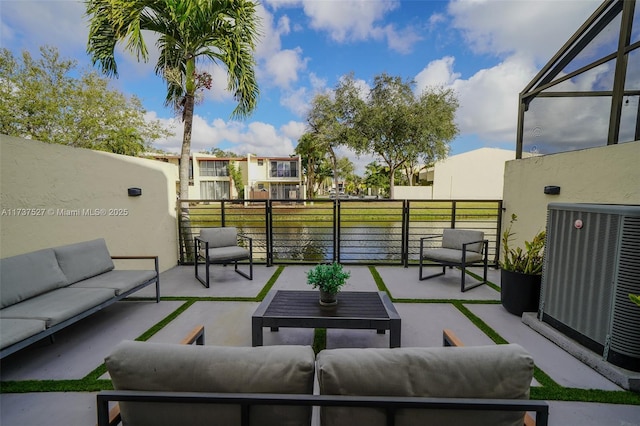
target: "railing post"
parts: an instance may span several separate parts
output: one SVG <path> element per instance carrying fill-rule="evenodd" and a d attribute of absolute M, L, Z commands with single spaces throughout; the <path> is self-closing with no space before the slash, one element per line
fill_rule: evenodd
<path fill-rule="evenodd" d="M 334 247 L 333 254 L 334 252 L 333 262 L 340 262 L 340 214 L 341 208 L 338 195 L 337 193 L 334 202 L 334 237 L 333 241 Z"/>
<path fill-rule="evenodd" d="M 267 199 L 265 203 L 266 227 L 266 254 L 267 266 L 273 266 L 273 226 L 272 201 Z"/>
<path fill-rule="evenodd" d="M 451 226 L 449 226 L 453 229 L 455 229 L 456 225 L 456 203 L 458 203 L 454 200 L 452 200 L 451 222 Z"/>
<path fill-rule="evenodd" d="M 501 247 L 501 231 L 502 227 L 503 207 L 503 200 L 498 200 L 497 217 L 496 241 L 495 246 L 496 248 L 494 262 L 495 266 L 499 265 L 499 258 Z"/>
<path fill-rule="evenodd" d="M 226 226 L 225 209 L 225 202 L 223 199 L 221 202 L 221 226 L 224 227 Z"/>
<path fill-rule="evenodd" d="M 410 200 L 403 200 L 402 228 L 402 240 L 401 244 L 402 248 L 401 259 L 403 264 L 405 268 L 408 268 L 409 256 L 409 237 L 410 215 Z"/>

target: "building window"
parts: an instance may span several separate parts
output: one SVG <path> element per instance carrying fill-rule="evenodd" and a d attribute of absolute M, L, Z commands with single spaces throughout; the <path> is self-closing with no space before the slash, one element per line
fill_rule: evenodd
<path fill-rule="evenodd" d="M 230 175 L 228 169 L 229 165 L 229 161 L 216 161 L 204 160 L 200 162 L 200 176 L 212 176 L 225 177 Z"/>
<path fill-rule="evenodd" d="M 284 200 L 297 199 L 299 198 L 298 189 L 299 191 L 299 186 L 294 184 L 271 184 L 271 198 L 276 199 Z"/>
<path fill-rule="evenodd" d="M 200 183 L 200 196 L 202 199 L 213 200 L 219 200 L 230 199 L 230 183 L 227 181 L 206 181 Z"/>
<path fill-rule="evenodd" d="M 295 161 L 271 161 L 270 177 L 298 177 L 297 162 Z"/>
<path fill-rule="evenodd" d="M 257 165 L 259 166 L 263 166 L 264 164 L 264 160 L 262 159 L 258 159 L 257 161 Z"/>

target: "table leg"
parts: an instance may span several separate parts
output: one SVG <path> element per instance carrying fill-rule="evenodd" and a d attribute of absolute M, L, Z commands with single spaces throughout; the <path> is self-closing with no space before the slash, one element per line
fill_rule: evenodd
<path fill-rule="evenodd" d="M 401 346 L 401 321 L 398 317 L 397 319 L 390 319 L 390 333 L 389 337 L 390 343 L 390 347 L 392 348 Z"/>
<path fill-rule="evenodd" d="M 263 335 L 262 318 L 258 317 L 252 317 L 252 346 L 263 346 Z"/>

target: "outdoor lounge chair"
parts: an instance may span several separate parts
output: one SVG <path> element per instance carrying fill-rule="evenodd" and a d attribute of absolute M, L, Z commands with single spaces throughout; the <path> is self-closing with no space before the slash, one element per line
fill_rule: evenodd
<path fill-rule="evenodd" d="M 237 233 L 236 227 L 220 227 L 218 228 L 205 228 L 200 231 L 200 236 L 194 238 L 195 256 L 195 276 L 205 287 L 209 288 L 210 284 L 209 271 L 210 264 L 225 264 L 234 263 L 236 272 L 249 280 L 253 280 L 252 242 L 252 238 Z M 238 261 L 249 260 L 249 274 L 238 269 Z M 204 259 L 205 269 L 205 278 L 200 277 L 198 273 L 198 266 L 203 263 L 200 261 Z M 248 249 L 238 244 L 239 240 L 245 241 L 248 245 Z"/>
<path fill-rule="evenodd" d="M 484 235 L 483 231 L 452 229 L 444 229 L 442 236 L 442 243 L 441 247 L 431 248 L 425 248 L 425 240 L 441 237 L 438 235 L 432 235 L 420 238 L 419 271 L 419 279 L 423 280 L 445 274 L 447 265 L 449 267 L 457 266 L 461 268 L 461 293 L 487 283 L 487 262 L 488 240 L 484 239 Z M 477 264 L 484 263 L 484 270 L 483 281 L 467 287 L 465 285 L 466 267 L 472 264 Z M 442 266 L 442 272 L 426 276 L 423 276 L 423 267 L 424 261 L 433 262 Z"/>

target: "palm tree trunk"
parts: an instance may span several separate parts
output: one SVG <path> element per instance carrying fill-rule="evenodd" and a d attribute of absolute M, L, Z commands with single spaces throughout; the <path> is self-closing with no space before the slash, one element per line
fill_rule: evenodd
<path fill-rule="evenodd" d="M 190 162 L 190 152 L 194 106 L 194 94 L 185 94 L 185 101 L 183 113 L 184 129 L 179 173 L 180 187 L 180 200 L 189 200 Z M 193 233 L 191 227 L 188 202 L 181 202 L 180 210 L 181 220 L 181 234 L 185 250 L 187 261 L 196 261 L 193 251 Z"/>

